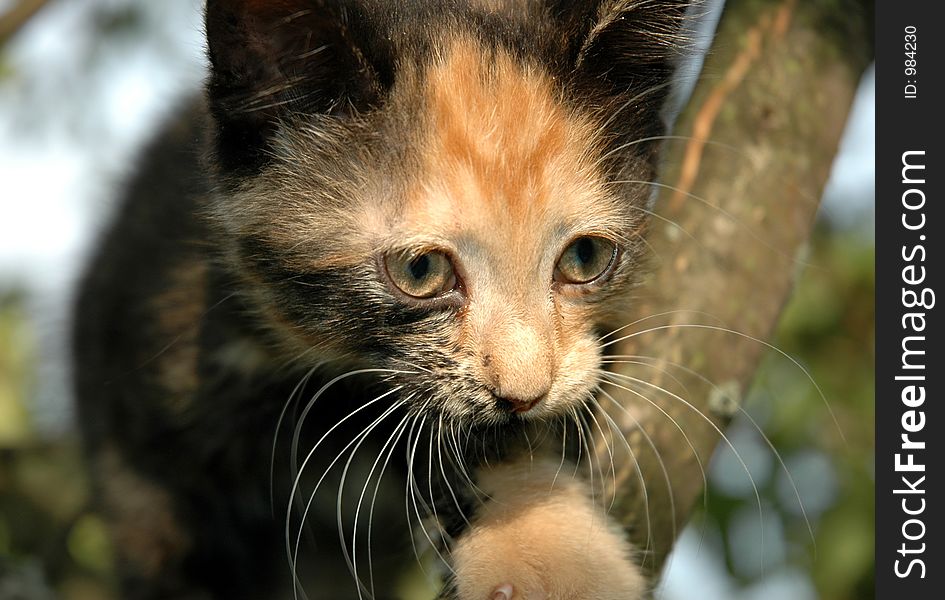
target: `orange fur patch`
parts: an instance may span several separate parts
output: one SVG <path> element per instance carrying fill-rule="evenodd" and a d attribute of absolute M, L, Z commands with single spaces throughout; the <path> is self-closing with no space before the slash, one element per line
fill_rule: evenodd
<path fill-rule="evenodd" d="M 444 59 L 428 72 L 425 93 L 428 105 L 431 132 L 427 145 L 427 171 L 444 177 L 455 198 L 469 203 L 481 203 L 509 212 L 512 219 L 522 219 L 529 210 L 539 210 L 552 199 L 548 193 L 549 183 L 568 172 L 567 166 L 579 165 L 587 148 L 593 147 L 594 134 L 591 125 L 571 115 L 561 103 L 549 76 L 541 71 L 523 66 L 505 52 L 485 50 L 472 40 L 462 38 L 454 42 Z"/>

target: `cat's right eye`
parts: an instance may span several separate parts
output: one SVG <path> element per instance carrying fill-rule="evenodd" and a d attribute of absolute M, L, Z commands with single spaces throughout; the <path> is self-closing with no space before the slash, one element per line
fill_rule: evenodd
<path fill-rule="evenodd" d="M 416 254 L 406 253 L 396 253 L 388 254 L 384 259 L 384 263 L 389 279 L 399 291 L 412 298 L 419 299 L 430 299 L 455 289 L 457 281 L 450 259 L 444 252 L 434 250 Z"/>

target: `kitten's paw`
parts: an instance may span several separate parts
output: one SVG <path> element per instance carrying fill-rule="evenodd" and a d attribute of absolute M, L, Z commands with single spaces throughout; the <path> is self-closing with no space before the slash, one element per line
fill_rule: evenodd
<path fill-rule="evenodd" d="M 483 506 L 470 530 L 461 537 L 453 551 L 456 595 L 461 600 L 636 600 L 644 597 L 646 585 L 640 569 L 631 559 L 632 551 L 623 534 L 598 507 L 589 500 L 579 482 L 558 482 L 552 491 L 550 484 L 557 469 L 506 467 L 483 476 L 483 484 L 494 500 Z"/>

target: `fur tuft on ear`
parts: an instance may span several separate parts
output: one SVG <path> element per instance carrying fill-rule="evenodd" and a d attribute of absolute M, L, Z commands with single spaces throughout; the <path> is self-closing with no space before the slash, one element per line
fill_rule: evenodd
<path fill-rule="evenodd" d="M 209 106 L 217 125 L 216 156 L 225 169 L 254 169 L 265 163 L 265 146 L 278 121 L 292 114 L 339 113 L 366 109 L 378 100 L 381 86 L 377 71 L 356 40 L 357 17 L 330 0 L 207 0 L 205 18 L 211 73 L 207 86 Z"/>
<path fill-rule="evenodd" d="M 572 41 L 567 51 L 574 75 L 591 88 L 614 100 L 614 110 L 625 111 L 626 118 L 621 119 L 630 134 L 639 137 L 657 136 L 663 132 L 661 112 L 670 94 L 676 69 L 686 58 L 691 47 L 692 19 L 696 19 L 695 10 L 703 0 L 592 0 L 588 1 L 546 0 L 550 12 Z M 641 154 L 649 154 L 651 144 L 639 144 L 634 149 Z"/>
<path fill-rule="evenodd" d="M 649 87 L 664 85 L 671 77 L 675 64 L 689 46 L 685 24 L 688 9 L 694 3 L 684 0 L 609 0 L 601 4 L 595 21 L 583 42 L 576 59 L 576 67 L 609 81 L 618 90 L 643 94 Z"/>

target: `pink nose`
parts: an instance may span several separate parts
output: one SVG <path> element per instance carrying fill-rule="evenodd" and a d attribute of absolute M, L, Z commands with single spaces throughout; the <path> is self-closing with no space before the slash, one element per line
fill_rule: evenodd
<path fill-rule="evenodd" d="M 497 400 L 500 407 L 511 412 L 522 414 L 529 411 L 541 402 L 545 394 L 540 395 L 540 396 L 528 399 L 524 399 L 509 397 L 503 397 L 496 395 Z"/>

